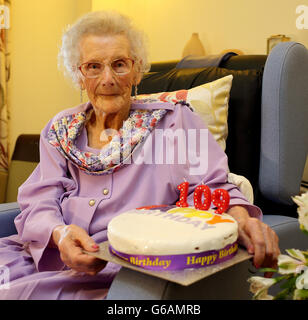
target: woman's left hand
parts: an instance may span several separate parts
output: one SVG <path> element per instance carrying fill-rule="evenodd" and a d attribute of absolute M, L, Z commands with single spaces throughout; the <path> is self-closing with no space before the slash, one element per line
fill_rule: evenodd
<path fill-rule="evenodd" d="M 239 228 L 239 232 L 238 243 L 243 246 L 247 248 L 248 253 L 254 254 L 253 262 L 256 268 L 264 267 L 277 268 L 277 260 L 280 253 L 278 236 L 276 234 L 268 225 L 256 218 L 250 217 L 248 212 L 245 207 L 239 206 L 234 206 L 229 209 L 228 213 L 238 222 Z M 273 273 L 265 273 L 265 277 L 270 277 Z"/>

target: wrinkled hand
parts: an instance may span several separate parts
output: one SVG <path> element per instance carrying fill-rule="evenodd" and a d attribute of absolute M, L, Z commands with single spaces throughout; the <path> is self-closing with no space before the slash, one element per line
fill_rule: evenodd
<path fill-rule="evenodd" d="M 253 262 L 256 268 L 264 267 L 277 268 L 277 260 L 280 253 L 279 245 L 278 244 L 279 240 L 276 234 L 269 226 L 258 219 L 250 217 L 248 211 L 243 207 L 239 206 L 231 207 L 228 213 L 236 219 L 238 223 L 239 227 L 239 232 L 238 243 L 243 246 L 247 248 L 248 253 L 254 254 Z M 273 273 L 266 272 L 265 275 L 267 277 L 271 277 Z"/>
<path fill-rule="evenodd" d="M 73 224 L 71 225 L 63 226 L 59 226 L 54 229 L 52 235 L 52 239 L 53 243 L 57 246 L 60 252 L 60 256 L 65 265 L 74 270 L 78 272 L 84 272 L 90 275 L 95 275 L 104 268 L 107 262 L 89 255 L 83 252 L 83 250 L 94 252 L 98 250 L 98 246 L 85 230 L 78 226 Z"/>

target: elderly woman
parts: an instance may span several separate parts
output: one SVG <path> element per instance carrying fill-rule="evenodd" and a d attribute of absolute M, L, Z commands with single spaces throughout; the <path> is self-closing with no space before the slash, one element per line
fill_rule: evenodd
<path fill-rule="evenodd" d="M 97 251 L 99 243 L 107 240 L 106 232 L 108 223 L 114 216 L 129 209 L 150 205 L 175 204 L 179 197 L 177 187 L 185 178 L 190 183 L 188 201 L 192 206 L 193 189 L 202 182 L 212 189 L 221 188 L 228 190 L 231 199 L 229 213 L 239 222 L 239 242 L 253 255 L 255 266 L 274 266 L 279 252 L 277 235 L 262 222 L 260 209 L 250 204 L 236 186 L 227 182 L 228 165 L 226 156 L 210 134 L 208 138 L 209 151 L 207 172 L 197 175 L 190 175 L 190 164 L 152 164 L 128 161 L 136 150 L 144 148 L 143 142 L 150 136 L 155 140 L 155 129 L 184 130 L 205 128 L 200 118 L 184 105 L 131 99 L 132 88 L 137 86 L 148 67 L 143 35 L 133 27 L 128 19 L 120 14 L 107 12 L 96 12 L 85 15 L 64 33 L 60 56 L 67 71 L 75 83 L 87 92 L 89 102 L 59 113 L 42 129 L 40 144 L 40 163 L 19 190 L 18 200 L 21 210 L 15 221 L 18 234 L 0 240 L 0 264 L 9 268 L 10 280 L 9 289 L 0 290 L 0 299 L 100 299 L 105 297 L 112 281 L 120 267 L 88 255 L 82 250 Z"/>

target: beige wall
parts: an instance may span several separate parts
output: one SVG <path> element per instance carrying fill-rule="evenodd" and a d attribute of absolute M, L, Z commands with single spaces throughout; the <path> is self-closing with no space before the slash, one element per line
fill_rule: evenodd
<path fill-rule="evenodd" d="M 57 68 L 57 57 L 58 47 L 64 27 L 83 13 L 91 10 L 91 0 L 13 0 L 11 7 L 11 25 L 9 38 L 10 42 L 11 76 L 9 84 L 9 95 L 11 115 L 10 138 L 11 154 L 18 135 L 22 133 L 39 133 L 51 117 L 61 110 L 78 104 L 80 100 L 80 95 L 63 76 Z"/>
<path fill-rule="evenodd" d="M 308 5 L 307 1 L 299 0 L 191 0 L 92 0 L 92 7 L 93 11 L 104 9 L 116 9 L 132 17 L 135 21 L 149 36 L 150 53 L 151 61 L 171 60 L 181 58 L 183 48 L 193 32 L 198 32 L 207 54 L 216 54 L 225 49 L 235 48 L 240 49 L 247 54 L 266 54 L 266 39 L 270 36 L 276 34 L 284 34 L 308 46 L 308 30 L 297 30 L 296 25 L 296 19 L 298 15 L 295 11 L 297 6 L 301 4 Z"/>

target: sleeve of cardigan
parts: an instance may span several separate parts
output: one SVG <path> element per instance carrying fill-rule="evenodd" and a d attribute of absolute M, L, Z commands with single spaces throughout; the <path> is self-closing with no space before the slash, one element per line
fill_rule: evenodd
<path fill-rule="evenodd" d="M 15 223 L 18 234 L 22 241 L 27 242 L 36 266 L 39 271 L 44 271 L 59 270 L 63 269 L 64 265 L 60 258 L 59 249 L 47 247 L 53 230 L 56 226 L 65 224 L 62 214 L 60 203 L 62 195 L 68 190 L 74 187 L 74 182 L 67 177 L 67 161 L 56 148 L 51 145 L 48 141 L 47 135 L 52 121 L 50 121 L 41 133 L 40 142 L 40 162 L 36 168 L 30 176 L 18 190 L 18 202 L 22 211 L 15 219 Z"/>
<path fill-rule="evenodd" d="M 246 207 L 251 217 L 262 219 L 262 211 L 258 207 L 251 204 L 240 191 L 237 186 L 228 182 L 228 172 L 229 172 L 227 155 L 223 151 L 216 141 L 199 116 L 193 112 L 186 106 L 176 105 L 172 123 L 168 125 L 174 132 L 183 128 L 184 135 L 181 143 L 186 139 L 186 162 L 182 164 L 175 164 L 170 166 L 171 178 L 175 188 L 185 180 L 189 182 L 189 189 L 187 201 L 190 206 L 193 206 L 193 194 L 196 187 L 202 183 L 208 186 L 212 192 L 216 189 L 221 188 L 227 190 L 230 196 L 230 200 L 229 207 L 239 205 Z"/>

